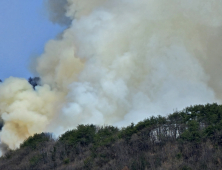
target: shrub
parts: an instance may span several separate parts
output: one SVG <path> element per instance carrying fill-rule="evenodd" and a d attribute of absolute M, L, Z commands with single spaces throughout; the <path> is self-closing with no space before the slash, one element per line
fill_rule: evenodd
<path fill-rule="evenodd" d="M 79 125 L 76 129 L 69 131 L 68 131 L 59 138 L 59 141 L 64 141 L 71 145 L 72 145 L 76 146 L 78 143 L 82 146 L 86 146 L 93 142 L 96 130 L 96 126 L 94 125 Z"/>
<path fill-rule="evenodd" d="M 199 129 L 199 123 L 196 121 L 194 120 L 192 120 L 188 122 L 188 130 L 187 130 L 181 135 L 180 139 L 181 139 L 185 141 L 194 142 L 200 142 L 201 138 L 201 131 Z"/>
<path fill-rule="evenodd" d="M 70 161 L 69 158 L 65 158 L 63 162 L 65 163 L 63 164 L 69 164 Z"/>
<path fill-rule="evenodd" d="M 48 142 L 51 138 L 50 135 L 45 133 L 40 133 L 42 134 L 35 134 L 32 136 L 31 136 L 23 142 L 20 146 L 22 148 L 27 147 L 31 147 L 32 149 L 36 149 L 38 145 L 40 145 L 41 143 L 41 146 L 44 142 Z"/>
<path fill-rule="evenodd" d="M 116 127 L 110 126 L 104 126 L 106 127 L 101 127 L 95 135 L 94 138 L 94 145 L 95 147 L 104 146 L 108 146 L 112 143 L 116 141 L 117 137 L 115 136 L 119 131 L 120 130 Z"/>
<path fill-rule="evenodd" d="M 32 157 L 29 161 L 31 166 L 34 166 L 38 163 L 41 158 L 41 156 L 40 155 L 36 155 Z"/>

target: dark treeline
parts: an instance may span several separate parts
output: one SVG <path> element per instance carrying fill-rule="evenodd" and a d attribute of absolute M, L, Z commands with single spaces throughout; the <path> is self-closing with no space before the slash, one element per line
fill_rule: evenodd
<path fill-rule="evenodd" d="M 181 111 L 174 112 L 166 117 L 161 116 L 148 118 L 136 124 L 132 124 L 126 127 L 121 129 L 111 126 L 80 125 L 75 129 L 68 131 L 55 140 L 47 133 L 36 134 L 22 143 L 20 149 L 13 151 L 8 151 L 4 156 L 0 158 L 0 169 L 9 170 L 15 169 L 28 170 L 33 169 L 40 170 L 56 169 L 60 170 L 64 169 L 71 170 L 142 170 L 207 170 L 215 170 L 222 169 L 222 105 L 213 104 L 190 106 Z"/>

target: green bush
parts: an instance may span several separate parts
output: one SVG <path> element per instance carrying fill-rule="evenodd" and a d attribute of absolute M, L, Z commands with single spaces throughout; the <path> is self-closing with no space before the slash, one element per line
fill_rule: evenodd
<path fill-rule="evenodd" d="M 188 122 L 188 129 L 181 135 L 181 139 L 185 140 L 183 141 L 196 142 L 200 142 L 201 138 L 201 131 L 199 129 L 199 123 L 197 121 L 193 120 L 192 120 Z"/>
<path fill-rule="evenodd" d="M 122 129 L 119 134 L 119 138 L 122 138 L 126 140 L 127 141 L 129 141 L 130 140 L 132 135 L 137 132 L 137 130 L 134 125 L 134 123 L 130 123 L 132 124 L 128 126 L 127 127 Z"/>
<path fill-rule="evenodd" d="M 36 155 L 32 157 L 29 161 L 31 166 L 34 166 L 40 161 L 41 157 L 40 155 Z"/>
<path fill-rule="evenodd" d="M 59 138 L 59 141 L 64 141 L 71 145 L 75 145 L 75 147 L 78 143 L 83 146 L 86 146 L 93 142 L 96 131 L 96 126 L 94 125 L 79 125 L 76 129 L 69 131 L 68 131 Z"/>
<path fill-rule="evenodd" d="M 92 168 L 92 164 L 93 164 L 92 158 L 88 157 L 90 158 L 85 159 L 84 162 L 84 169 L 86 170 L 90 170 Z"/>
<path fill-rule="evenodd" d="M 43 142 L 48 142 L 51 138 L 49 134 L 43 133 L 39 134 L 35 134 L 32 136 L 31 136 L 23 142 L 20 146 L 21 148 L 26 147 L 31 147 L 32 149 L 36 149 L 38 145 L 40 145 L 41 143 L 41 145 L 45 143 Z"/>
<path fill-rule="evenodd" d="M 109 146 L 109 145 L 117 140 L 117 137 L 115 136 L 119 131 L 120 130 L 116 127 L 110 126 L 104 126 L 106 127 L 101 127 L 95 135 L 94 138 L 94 146 L 98 147 L 101 146 Z"/>
<path fill-rule="evenodd" d="M 182 158 L 182 154 L 180 153 L 179 152 L 176 156 L 176 159 L 180 160 Z"/>
<path fill-rule="evenodd" d="M 70 161 L 69 158 L 65 158 L 63 162 L 65 163 L 63 164 L 69 164 Z"/>

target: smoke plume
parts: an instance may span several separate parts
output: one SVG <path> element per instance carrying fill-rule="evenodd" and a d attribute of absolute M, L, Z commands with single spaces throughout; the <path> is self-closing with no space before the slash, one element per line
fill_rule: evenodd
<path fill-rule="evenodd" d="M 13 149 L 17 148 L 28 136 L 45 131 L 53 132 L 57 136 L 69 129 L 75 128 L 79 124 L 93 123 L 98 125 L 111 124 L 119 126 L 124 126 L 132 122 L 137 122 L 152 115 L 165 115 L 176 109 L 182 109 L 187 106 L 195 104 L 204 104 L 210 102 L 220 102 L 222 98 L 220 56 L 222 52 L 220 45 L 222 41 L 222 1 L 214 0 L 180 0 L 90 0 L 67 0 L 61 1 L 49 0 L 49 13 L 53 22 L 64 24 L 67 18 L 72 21 L 59 40 L 50 40 L 45 47 L 45 52 L 35 61 L 35 70 L 41 78 L 41 86 L 36 86 L 35 91 L 26 80 L 11 77 L 4 82 L 0 84 L 0 114 L 4 124 L 0 135 L 1 141 Z"/>

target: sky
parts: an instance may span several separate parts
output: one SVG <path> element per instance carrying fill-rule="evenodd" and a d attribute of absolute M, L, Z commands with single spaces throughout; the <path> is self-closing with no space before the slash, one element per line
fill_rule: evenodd
<path fill-rule="evenodd" d="M 40 55 L 44 50 L 44 46 L 47 41 L 56 37 L 57 34 L 61 32 L 64 28 L 56 24 L 50 22 L 47 17 L 46 9 L 44 5 L 44 0 L 0 0 L 0 79 L 3 80 L 11 76 L 16 77 L 28 78 L 33 75 L 29 70 L 29 64 L 32 58 Z"/>

